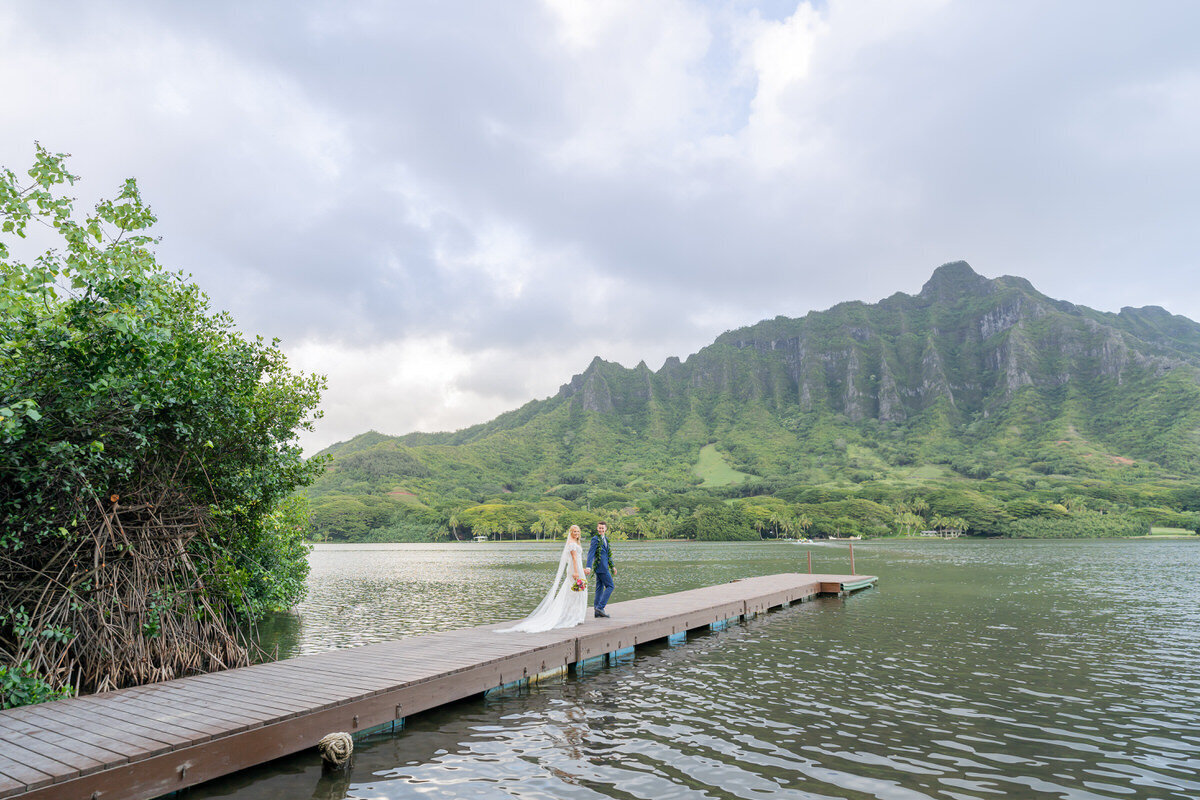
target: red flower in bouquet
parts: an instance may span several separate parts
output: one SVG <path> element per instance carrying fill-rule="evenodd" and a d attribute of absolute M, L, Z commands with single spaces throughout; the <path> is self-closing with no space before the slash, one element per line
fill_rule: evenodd
<path fill-rule="evenodd" d="M 585 581 L 581 578 L 576 578 L 574 583 L 571 587 L 572 591 L 584 591 L 587 589 L 587 585 Z"/>

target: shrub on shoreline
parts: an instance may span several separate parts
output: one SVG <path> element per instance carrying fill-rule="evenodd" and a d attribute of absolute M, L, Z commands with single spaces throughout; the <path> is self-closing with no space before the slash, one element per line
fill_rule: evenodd
<path fill-rule="evenodd" d="M 245 625 L 267 611 L 292 604 L 304 590 L 306 513 L 302 503 L 286 500 L 296 487 L 308 483 L 322 465 L 304 460 L 294 435 L 309 425 L 324 379 L 292 373 L 276 343 L 242 335 L 228 315 L 211 312 L 207 296 L 184 277 L 158 266 L 147 231 L 155 220 L 133 180 L 80 221 L 61 189 L 75 181 L 61 156 L 39 148 L 27 182 L 8 169 L 0 170 L 0 513 L 0 662 L 6 669 L 0 704 L 10 705 L 73 691 L 98 691 L 248 663 L 251 647 Z M 26 261 L 13 256 L 30 225 L 43 225 L 58 235 L 58 246 Z"/>

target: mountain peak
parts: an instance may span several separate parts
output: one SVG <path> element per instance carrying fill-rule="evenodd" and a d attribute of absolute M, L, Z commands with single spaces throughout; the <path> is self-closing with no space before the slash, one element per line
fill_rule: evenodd
<path fill-rule="evenodd" d="M 919 485 L 955 493 L 976 480 L 980 492 L 1018 493 L 1044 482 L 1054 490 L 1105 500 L 1120 486 L 1145 484 L 1156 497 L 1179 497 L 1194 512 L 1195 498 L 1184 494 L 1200 477 L 1200 374 L 1200 324 L 1155 306 L 1101 312 L 1044 296 L 1019 276 L 982 277 L 962 261 L 936 269 L 918 297 L 899 293 L 877 304 L 845 303 L 798 318 L 776 317 L 725 334 L 686 358 L 669 357 L 655 373 L 640 361 L 634 369 L 596 357 L 551 399 L 532 401 L 487 423 L 454 433 L 408 435 L 388 447 L 389 438 L 372 432 L 328 450 L 336 458 L 313 497 L 323 504 L 342 501 L 334 493 L 393 492 L 396 488 L 481 503 L 512 490 L 526 503 L 553 496 L 603 507 L 636 505 L 640 497 L 690 493 L 703 478 L 695 470 L 701 450 L 712 443 L 735 472 L 755 476 L 747 492 L 775 492 L 789 504 L 819 488 L 821 503 L 850 496 L 904 498 Z M 1000 519 L 999 505 L 979 506 L 980 519 Z M 327 518 L 342 513 L 339 506 L 327 506 Z"/>
<path fill-rule="evenodd" d="M 957 261 L 943 264 L 937 268 L 922 288 L 920 296 L 927 299 L 944 302 L 969 294 L 976 295 L 986 294 L 991 290 L 992 282 L 974 271 L 966 261 Z"/>
<path fill-rule="evenodd" d="M 608 391 L 604 376 L 605 367 L 610 364 L 597 354 L 583 372 L 574 376 L 570 382 L 561 386 L 557 396 L 567 398 L 572 397 L 582 392 L 584 404 L 587 410 L 594 410 L 598 407 L 606 407 L 611 408 L 611 398 L 607 398 Z M 620 369 L 620 365 L 615 365 Z"/>

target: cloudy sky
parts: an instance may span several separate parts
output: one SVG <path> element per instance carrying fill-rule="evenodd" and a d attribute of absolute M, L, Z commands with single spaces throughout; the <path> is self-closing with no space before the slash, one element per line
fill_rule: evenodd
<path fill-rule="evenodd" d="M 280 337 L 294 367 L 328 375 L 324 420 L 304 442 L 309 451 L 373 428 L 388 433 L 459 428 L 553 392 L 597 355 L 629 365 L 692 353 L 725 330 L 779 314 L 796 316 L 849 299 L 875 301 L 896 291 L 916 292 L 939 263 L 965 258 L 983 275 L 1022 274 L 1048 295 L 1107 310 L 1153 303 L 1200 321 L 1200 46 L 1200 3 L 1182 2 L 873 0 L 700 2 L 643 0 L 356 2 L 53 2 L 0 2 L 0 164 L 24 171 L 35 141 L 71 155 L 81 201 L 113 193 L 125 176 L 135 176 L 159 217 L 160 261 L 187 272 L 249 332 Z"/>

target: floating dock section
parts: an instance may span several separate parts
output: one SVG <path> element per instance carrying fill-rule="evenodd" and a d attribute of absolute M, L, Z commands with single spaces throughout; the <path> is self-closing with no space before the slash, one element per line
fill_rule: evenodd
<path fill-rule="evenodd" d="M 875 584 L 874 576 L 788 573 L 740 580 L 722 585 L 610 604 L 611 619 L 588 619 L 580 626 L 541 633 L 496 633 L 501 623 L 334 651 L 0 712 L 0 798 L 17 797 L 33 800 L 132 800 L 155 797 L 312 747 L 329 732 L 362 733 L 413 714 L 488 691 L 552 677 L 659 639 L 680 640 L 691 629 L 725 627 L 729 622 L 825 594 L 846 594 Z"/>

